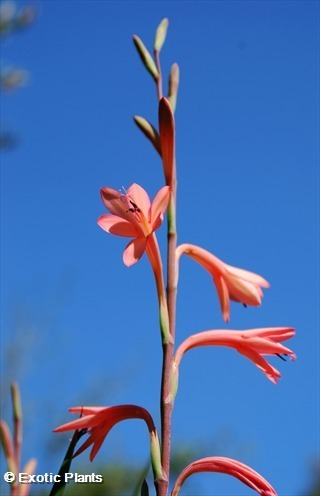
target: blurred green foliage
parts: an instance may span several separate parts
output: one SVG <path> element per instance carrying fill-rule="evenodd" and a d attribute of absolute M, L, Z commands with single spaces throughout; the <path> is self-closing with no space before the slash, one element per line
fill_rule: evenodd
<path fill-rule="evenodd" d="M 3 42 L 11 35 L 27 27 L 33 23 L 37 16 L 37 11 L 36 6 L 28 5 L 18 8 L 17 4 L 11 0 L 7 0 L 0 3 L 0 31 L 1 51 L 3 55 Z M 0 89 L 2 93 L 6 93 L 11 92 L 26 85 L 28 81 L 28 71 L 18 67 L 1 62 L 0 75 Z M 0 135 L 0 149 L 9 149 L 14 147 L 17 143 L 17 137 L 14 132 L 8 129 L 4 130 L 2 125 L 2 129 Z"/>

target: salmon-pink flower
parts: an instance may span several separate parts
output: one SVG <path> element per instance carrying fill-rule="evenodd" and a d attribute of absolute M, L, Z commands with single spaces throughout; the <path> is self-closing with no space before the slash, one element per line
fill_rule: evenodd
<path fill-rule="evenodd" d="M 281 342 L 294 336 L 295 332 L 293 328 L 280 327 L 278 328 L 263 328 L 240 331 L 234 330 L 212 330 L 206 331 L 192 335 L 185 340 L 177 349 L 172 365 L 170 381 L 170 392 L 166 402 L 173 402 L 178 386 L 178 381 L 179 365 L 183 355 L 190 349 L 203 346 L 224 346 L 233 348 L 248 358 L 265 374 L 268 379 L 274 383 L 281 378 L 280 372 L 270 364 L 262 355 L 278 355 L 281 359 L 283 355 L 288 356 L 295 361 L 296 357 L 292 350 L 281 344 Z"/>
<path fill-rule="evenodd" d="M 141 257 L 146 249 L 151 237 L 152 233 L 159 228 L 162 223 L 164 214 L 167 208 L 170 197 L 170 188 L 165 186 L 159 190 L 151 204 L 150 199 L 146 191 L 139 185 L 134 183 L 123 193 L 111 188 L 105 187 L 101 188 L 101 197 L 103 202 L 110 213 L 101 215 L 98 220 L 98 225 L 107 232 L 120 236 L 134 238 L 127 246 L 123 255 L 123 260 L 126 266 L 130 266 L 136 263 Z"/>
<path fill-rule="evenodd" d="M 230 315 L 230 300 L 243 303 L 245 305 L 257 306 L 261 305 L 261 299 L 263 295 L 261 288 L 267 288 L 271 285 L 259 275 L 252 272 L 234 267 L 223 262 L 211 253 L 204 249 L 192 244 L 182 244 L 176 249 L 177 262 L 182 254 L 186 254 L 197 262 L 209 272 L 213 278 L 219 298 L 223 316 L 225 321 L 229 323 Z"/>
<path fill-rule="evenodd" d="M 150 436 L 151 454 L 151 459 L 156 480 L 163 478 L 162 468 L 160 460 L 161 459 L 160 446 L 155 426 L 152 418 L 148 411 L 140 406 L 132 405 L 118 405 L 120 406 L 100 407 L 84 407 L 86 406 L 73 407 L 69 409 L 70 412 L 82 415 L 80 418 L 65 424 L 55 429 L 54 432 L 62 432 L 76 430 L 81 430 L 85 429 L 90 436 L 77 451 L 74 455 L 75 457 L 91 446 L 90 460 L 93 461 L 110 430 L 118 423 L 124 420 L 133 419 L 140 419 L 144 420 L 148 428 Z"/>
<path fill-rule="evenodd" d="M 171 496 L 178 496 L 181 487 L 187 478 L 193 474 L 201 472 L 218 472 L 233 476 L 257 492 L 261 496 L 277 496 L 275 489 L 258 473 L 246 465 L 238 461 L 229 458 L 221 457 L 209 457 L 197 460 L 188 465 L 179 475 L 174 485 Z"/>

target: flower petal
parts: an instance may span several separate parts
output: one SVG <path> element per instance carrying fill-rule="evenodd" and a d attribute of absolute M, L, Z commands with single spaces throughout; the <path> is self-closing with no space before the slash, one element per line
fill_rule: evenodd
<path fill-rule="evenodd" d="M 226 284 L 222 276 L 218 275 L 213 277 L 214 282 L 216 287 L 220 303 L 223 316 L 224 320 L 229 323 L 230 315 L 230 302 L 228 289 Z"/>
<path fill-rule="evenodd" d="M 111 214 L 113 214 L 130 221 L 131 215 L 128 211 L 128 205 L 126 201 L 124 201 L 124 195 L 118 191 L 112 188 L 107 187 L 103 187 L 100 191 L 101 197 L 104 204 Z"/>
<path fill-rule="evenodd" d="M 91 428 L 98 424 L 99 424 L 99 418 L 97 415 L 91 414 L 93 415 L 87 415 L 85 416 L 69 422 L 60 426 L 53 431 L 56 432 L 63 432 L 71 430 L 75 430 L 85 428 Z"/>
<path fill-rule="evenodd" d="M 112 234 L 125 237 L 136 237 L 140 235 L 140 231 L 135 225 L 120 217 L 115 215 L 109 214 L 104 214 L 99 217 L 97 222 L 100 227 L 106 231 Z"/>
<path fill-rule="evenodd" d="M 229 274 L 225 279 L 226 284 L 230 293 L 230 298 L 236 301 L 241 302 L 247 305 L 256 306 L 261 306 L 261 293 L 255 285 L 249 282 L 231 275 Z"/>
<path fill-rule="evenodd" d="M 255 285 L 260 286 L 265 288 L 269 288 L 270 287 L 270 283 L 264 279 L 264 278 L 259 275 L 255 273 L 226 264 L 225 264 L 227 271 L 237 277 L 241 278 L 250 282 Z"/>
<path fill-rule="evenodd" d="M 163 186 L 157 193 L 152 203 L 151 208 L 150 222 L 151 222 L 152 226 L 157 218 L 158 218 L 159 214 L 164 214 L 167 209 L 170 198 L 170 187 L 168 186 Z"/>
<path fill-rule="evenodd" d="M 133 240 L 129 242 L 129 243 L 126 247 L 123 254 L 123 261 L 126 266 L 131 266 L 137 262 L 142 256 L 145 250 L 147 241 L 147 238 L 137 238 Z"/>
<path fill-rule="evenodd" d="M 95 414 L 103 411 L 106 412 L 106 411 L 111 409 L 113 407 L 96 407 L 84 406 L 81 406 L 77 407 L 71 407 L 69 408 L 69 412 L 74 413 L 78 413 L 81 415 L 86 415 Z"/>
<path fill-rule="evenodd" d="M 128 188 L 127 192 L 127 196 L 130 197 L 141 211 L 145 218 L 145 219 L 149 220 L 149 210 L 151 205 L 149 196 L 145 189 L 136 183 L 134 183 Z"/>
<path fill-rule="evenodd" d="M 246 330 L 246 334 L 248 337 L 255 336 L 263 337 L 276 342 L 280 342 L 288 339 L 294 336 L 295 332 L 294 328 L 290 327 L 272 327 L 268 328 L 258 328 Z"/>
<path fill-rule="evenodd" d="M 270 364 L 258 353 L 246 347 L 238 347 L 237 349 L 239 353 L 245 356 L 251 360 L 266 376 L 270 381 L 276 384 L 278 380 L 281 376 L 280 372 Z"/>

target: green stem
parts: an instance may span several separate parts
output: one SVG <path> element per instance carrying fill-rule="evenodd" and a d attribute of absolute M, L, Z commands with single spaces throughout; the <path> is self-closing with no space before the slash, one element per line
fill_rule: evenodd
<path fill-rule="evenodd" d="M 159 75 L 156 81 L 157 91 L 158 101 L 159 99 L 159 102 L 163 95 L 162 86 L 162 75 L 161 68 L 159 51 L 155 50 L 154 52 L 154 56 L 157 69 Z"/>
<path fill-rule="evenodd" d="M 160 251 L 155 233 L 148 236 L 147 241 L 146 252 L 150 261 L 154 274 L 155 278 L 158 296 L 159 306 L 159 316 L 162 339 L 163 344 L 171 342 L 168 311 L 165 287 L 164 283 L 163 272 L 163 268 Z"/>

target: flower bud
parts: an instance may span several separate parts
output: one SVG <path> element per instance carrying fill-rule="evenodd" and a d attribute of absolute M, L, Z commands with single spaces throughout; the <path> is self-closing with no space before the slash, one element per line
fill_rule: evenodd
<path fill-rule="evenodd" d="M 154 44 L 154 50 L 159 53 L 165 41 L 167 33 L 167 30 L 169 22 L 167 18 L 164 18 L 159 25 L 156 32 Z"/>
<path fill-rule="evenodd" d="M 154 476 L 155 481 L 166 480 L 167 480 L 167 477 L 163 470 L 161 460 L 161 452 L 159 439 L 157 434 L 155 430 L 151 432 L 150 432 L 151 454 L 151 460 Z"/>
<path fill-rule="evenodd" d="M 155 81 L 157 81 L 159 74 L 154 61 L 150 53 L 145 46 L 141 39 L 136 35 L 133 35 L 133 40 L 141 59 L 144 65 L 149 72 L 151 74 Z"/>
<path fill-rule="evenodd" d="M 174 174 L 175 164 L 175 123 L 173 114 L 172 109 L 170 103 L 167 98 L 161 98 L 159 105 L 159 127 L 161 146 L 161 152 L 166 183 L 167 185 L 171 185 Z"/>
<path fill-rule="evenodd" d="M 179 67 L 176 63 L 172 65 L 169 78 L 168 99 L 171 105 L 171 107 L 173 111 L 174 112 L 176 108 L 177 97 L 179 82 Z"/>
<path fill-rule="evenodd" d="M 153 125 L 148 121 L 144 118 L 140 116 L 134 116 L 134 120 L 136 124 L 139 128 L 150 141 L 156 150 L 159 154 L 161 157 L 161 150 L 160 137 L 157 131 Z"/>

